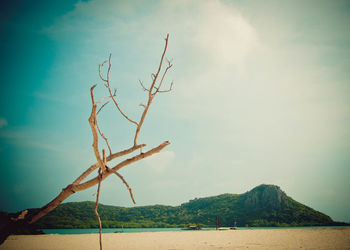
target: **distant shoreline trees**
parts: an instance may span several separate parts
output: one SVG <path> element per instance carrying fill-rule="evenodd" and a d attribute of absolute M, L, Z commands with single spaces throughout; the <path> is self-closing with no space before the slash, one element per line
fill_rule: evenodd
<path fill-rule="evenodd" d="M 328 216 L 304 205 L 294 200 L 275 186 L 261 185 L 246 193 L 240 195 L 226 194 L 204 198 L 195 199 L 178 206 L 170 206 L 160 205 L 136 207 L 129 208 L 112 206 L 101 205 L 101 217 L 104 223 L 104 228 L 122 227 L 126 228 L 129 227 L 137 228 L 148 227 L 183 227 L 188 225 L 189 223 L 194 225 L 199 224 L 203 227 L 215 227 L 216 217 L 220 217 L 220 225 L 226 227 L 230 227 L 234 226 L 234 221 L 237 221 L 237 226 L 242 227 L 248 226 L 258 227 L 328 226 L 347 225 L 343 223 L 335 222 Z M 40 228 L 94 228 L 99 227 L 92 211 L 94 204 L 93 202 L 73 202 L 71 203 L 65 203 L 37 222 Z M 257 197 L 257 202 L 253 205 L 246 201 L 251 201 L 251 197 Z M 273 199 L 280 196 L 280 200 Z"/>

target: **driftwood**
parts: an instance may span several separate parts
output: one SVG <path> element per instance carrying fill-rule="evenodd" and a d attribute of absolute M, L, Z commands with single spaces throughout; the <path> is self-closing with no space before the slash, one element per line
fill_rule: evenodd
<path fill-rule="evenodd" d="M 0 230 L 1 236 L 0 243 L 2 243 L 6 238 L 20 227 L 29 227 L 34 223 L 54 209 L 66 199 L 74 193 L 87 189 L 97 184 L 98 188 L 96 196 L 96 203 L 94 211 L 98 219 L 100 228 L 100 249 L 102 249 L 101 232 L 102 227 L 100 218 L 97 210 L 101 183 L 105 179 L 112 174 L 117 175 L 123 182 L 129 191 L 132 201 L 136 204 L 131 188 L 123 176 L 118 173 L 118 170 L 128 165 L 160 152 L 164 148 L 170 144 L 167 140 L 158 146 L 144 152 L 141 151 L 147 146 L 144 144 L 138 144 L 138 140 L 141 129 L 148 111 L 153 100 L 158 93 L 164 93 L 172 91 L 173 83 L 171 83 L 169 89 L 163 90 L 161 88 L 166 75 L 168 71 L 172 66 L 172 62 L 165 58 L 166 51 L 167 51 L 169 34 L 165 39 L 165 44 L 158 68 L 156 73 L 151 74 L 151 83 L 149 88 L 146 88 L 140 80 L 141 87 L 147 92 L 147 101 L 146 105 L 141 105 L 144 109 L 138 122 L 129 118 L 119 105 L 117 98 L 116 91 L 112 92 L 110 81 L 111 59 L 111 53 L 109 59 L 100 64 L 98 70 L 100 78 L 103 81 L 109 95 L 102 98 L 98 101 L 95 101 L 94 94 L 94 90 L 97 85 L 92 86 L 90 90 L 92 105 L 92 110 L 88 120 L 90 125 L 93 137 L 93 143 L 92 145 L 95 157 L 97 162 L 91 166 L 76 179 L 73 183 L 68 185 L 51 201 L 36 212 L 37 213 L 27 215 L 26 209 L 17 218 L 11 218 L 6 226 Z M 136 126 L 136 129 L 132 147 L 119 152 L 113 153 L 107 138 L 101 131 L 97 119 L 99 113 L 109 102 L 101 103 L 106 99 L 111 99 L 119 113 L 127 120 L 131 123 Z M 140 153 L 120 162 L 113 167 L 109 167 L 108 163 L 117 158 L 134 152 L 140 149 Z M 101 157 L 99 146 L 99 135 L 104 140 L 109 151 L 109 155 L 107 157 L 103 148 Z M 98 175 L 84 182 L 82 181 L 96 170 L 98 168 Z M 103 67 L 108 62 L 108 68 L 105 78 L 101 71 Z M 164 58 L 167 62 L 165 69 L 161 74 Z M 103 105 L 97 110 L 99 104 Z"/>

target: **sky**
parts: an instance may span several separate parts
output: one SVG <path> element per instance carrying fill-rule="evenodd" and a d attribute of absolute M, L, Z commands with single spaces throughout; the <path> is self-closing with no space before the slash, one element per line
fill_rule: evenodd
<path fill-rule="evenodd" d="M 112 52 L 111 84 L 117 91 L 117 99 L 125 113 L 135 120 L 139 120 L 147 96 L 138 83 L 141 79 L 148 86 L 151 82 L 151 76 L 157 69 L 164 44 L 164 39 L 169 32 L 168 58 L 173 60 L 173 66 L 164 83 L 166 87 L 173 81 L 175 86 L 171 92 L 156 95 L 141 131 L 139 142 L 147 144 L 148 150 L 169 139 L 171 144 L 158 154 L 119 170 L 131 185 L 138 206 L 159 204 L 178 205 L 191 199 L 227 193 L 244 193 L 261 184 L 276 184 L 295 200 L 326 214 L 336 221 L 350 221 L 350 101 L 350 1 L 256 1 L 224 0 L 124 1 L 102 0 L 80 1 L 26 1 L 18 0 L 3 4 L 0 10 L 0 204 L 0 210 L 12 212 L 45 205 L 95 161 L 92 146 L 92 136 L 88 121 L 91 110 L 90 87 L 96 83 L 96 99 L 108 95 L 98 76 L 98 67 Z M 99 115 L 100 128 L 109 140 L 114 152 L 129 148 L 133 143 L 135 126 L 123 118 L 110 103 Z M 102 182 L 100 202 L 104 204 L 129 207 L 133 205 L 126 188 L 115 175 Z M 71 196 L 66 201 L 95 200 L 96 186 Z M 100 148 L 107 148 L 101 140 Z"/>

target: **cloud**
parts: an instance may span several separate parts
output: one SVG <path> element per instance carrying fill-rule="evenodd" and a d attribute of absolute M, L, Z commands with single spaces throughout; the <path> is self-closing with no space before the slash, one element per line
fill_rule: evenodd
<path fill-rule="evenodd" d="M 175 153 L 172 151 L 162 151 L 161 153 L 157 154 L 145 159 L 145 162 L 155 170 L 160 171 L 165 169 L 175 157 Z"/>
<path fill-rule="evenodd" d="M 137 44 L 138 46 L 132 46 L 134 50 L 140 45 L 143 49 L 145 45 L 159 44 L 159 39 L 167 33 L 171 35 L 171 46 L 170 50 L 183 55 L 189 55 L 188 59 L 193 58 L 192 54 L 202 55 L 211 61 L 233 64 L 239 67 L 244 67 L 245 57 L 253 52 L 255 47 L 259 46 L 258 36 L 252 25 L 233 7 L 218 0 L 205 0 L 200 2 L 192 0 L 186 1 L 161 1 L 151 4 L 147 3 L 149 8 L 139 8 L 141 1 L 127 1 L 94 0 L 86 2 L 80 2 L 76 5 L 74 10 L 57 19 L 53 25 L 45 29 L 46 33 L 53 36 L 57 40 L 68 38 L 77 34 L 84 38 L 82 42 L 90 45 L 102 43 L 104 48 L 112 47 Z"/>
<path fill-rule="evenodd" d="M 234 7 L 217 0 L 211 1 L 159 1 L 151 7 L 142 10 L 138 8 L 140 2 L 134 1 L 126 3 L 105 0 L 101 1 L 78 2 L 75 9 L 56 21 L 54 25 L 48 29 L 58 41 L 64 37 L 79 34 L 84 38 L 79 47 L 87 47 L 82 54 L 87 55 L 97 46 L 110 49 L 118 62 L 122 59 L 123 63 L 117 66 L 119 72 L 129 72 L 131 67 L 123 69 L 124 65 L 132 65 L 137 75 L 130 75 L 128 79 L 124 79 L 120 82 L 136 82 L 138 78 L 144 80 L 149 79 L 149 74 L 154 69 L 153 62 L 158 62 L 160 51 L 163 45 L 162 38 L 166 33 L 170 33 L 168 56 L 174 59 L 174 72 L 170 72 L 168 79 L 175 82 L 173 114 L 196 120 L 211 118 L 215 121 L 229 123 L 235 122 L 232 116 L 243 99 L 245 94 L 249 92 L 251 86 L 244 85 L 243 79 L 238 76 L 246 71 L 249 62 L 261 48 L 258 33 L 252 24 Z M 105 11 L 118 11 L 112 15 L 106 14 Z"/>
<path fill-rule="evenodd" d="M 138 8 L 145 2 L 135 1 L 128 2 L 107 0 L 93 1 L 79 2 L 73 11 L 58 19 L 47 31 L 53 33 L 58 41 L 63 37 L 77 34 L 81 34 L 81 47 L 85 49 L 83 54 L 87 55 L 96 47 L 109 49 L 123 61 L 118 68 L 119 72 L 128 71 L 123 65 L 140 65 L 141 73 L 136 77 L 144 75 L 149 78 L 149 69 L 142 58 L 146 58 L 153 63 L 159 61 L 159 49 L 163 41 L 159 41 L 166 33 L 170 33 L 169 56 L 174 59 L 175 88 L 171 113 L 181 119 L 187 119 L 193 124 L 199 125 L 195 135 L 204 143 L 221 144 L 231 147 L 234 142 L 240 142 L 240 146 L 259 154 L 260 150 L 269 151 L 265 158 L 271 157 L 277 152 L 290 158 L 298 158 L 299 154 L 287 153 L 309 150 L 317 151 L 320 146 L 335 144 L 336 137 L 345 131 L 340 122 L 348 112 L 346 100 L 347 87 L 335 86 L 334 69 L 318 64 L 318 55 L 324 50 L 316 46 L 303 47 L 300 41 L 291 40 L 308 34 L 307 27 L 296 32 L 283 19 L 277 29 L 273 29 L 276 20 L 265 13 L 271 11 L 267 7 L 263 13 L 257 12 L 246 13 L 223 1 L 159 1 L 146 8 Z M 287 7 L 284 12 L 277 12 L 281 16 L 292 13 Z"/>
<path fill-rule="evenodd" d="M 2 128 L 8 125 L 8 123 L 6 119 L 4 118 L 0 118 L 0 128 Z"/>
<path fill-rule="evenodd" d="M 228 67 L 237 67 L 243 70 L 246 57 L 253 52 L 255 48 L 259 46 L 258 37 L 254 28 L 237 10 L 218 1 L 208 1 L 201 5 L 198 16 L 195 19 L 195 25 L 196 29 L 193 29 L 194 36 L 193 39 L 193 44 L 199 46 L 201 54 L 205 55 L 212 66 L 218 67 L 218 64 Z"/>
<path fill-rule="evenodd" d="M 349 130 L 346 126 L 349 122 L 348 73 L 345 69 L 349 48 L 339 45 L 347 42 L 332 35 L 336 33 L 346 36 L 347 32 L 339 32 L 340 25 L 332 25 L 332 33 L 321 25 L 316 28 L 305 22 L 317 20 L 328 23 L 332 20 L 338 20 L 337 16 L 317 19 L 309 18 L 310 9 L 301 4 L 304 14 L 283 5 L 272 3 L 267 7 L 254 3 L 237 4 L 226 1 L 156 1 L 145 7 L 139 2 L 134 2 L 103 0 L 93 1 L 79 2 L 74 10 L 58 20 L 47 30 L 61 45 L 60 40 L 69 39 L 79 44 L 80 54 L 91 58 L 73 58 L 77 61 L 93 61 L 108 51 L 113 52 L 113 64 L 118 70 L 119 82 L 137 82 L 138 77 L 146 81 L 158 62 L 165 34 L 170 33 L 168 56 L 174 59 L 173 77 L 176 86 L 164 106 L 154 106 L 154 111 L 168 112 L 172 123 L 162 123 L 177 142 L 181 141 L 186 143 L 172 144 L 177 157 L 177 171 L 191 170 L 191 175 L 198 176 L 198 183 L 219 175 L 226 177 L 240 175 L 235 182 L 236 187 L 261 183 L 273 181 L 296 187 L 305 179 L 310 179 L 311 173 L 319 173 L 334 165 L 331 160 L 346 158 L 340 154 L 349 148 Z M 162 170 L 172 163 L 175 156 L 174 151 L 166 151 L 145 160 L 155 170 Z M 228 179 L 221 192 L 228 192 L 230 183 Z M 312 182 L 323 183 L 317 175 Z M 339 44 L 329 44 L 335 37 Z M 71 68 L 71 61 L 61 64 Z M 204 169 L 199 176 L 195 171 L 200 168 Z M 341 168 L 339 175 L 346 176 Z M 330 8 L 323 8 L 328 15 Z M 193 151 L 195 155 L 193 159 L 189 156 Z M 288 183 L 290 179 L 299 181 Z M 312 169 L 306 174 L 305 169 Z"/>

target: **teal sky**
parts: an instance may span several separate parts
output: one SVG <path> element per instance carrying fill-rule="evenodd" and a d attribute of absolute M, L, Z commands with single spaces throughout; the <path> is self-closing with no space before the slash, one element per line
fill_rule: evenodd
<path fill-rule="evenodd" d="M 91 111 L 89 88 L 98 82 L 97 96 L 105 96 L 104 88 L 98 77 L 98 65 L 112 53 L 111 83 L 118 89 L 118 99 L 125 112 L 137 121 L 143 109 L 138 105 L 146 100 L 146 95 L 139 86 L 138 79 L 149 85 L 151 73 L 156 71 L 166 34 L 170 33 L 168 58 L 173 58 L 174 67 L 167 77 L 167 84 L 174 80 L 175 86 L 173 92 L 156 96 L 141 132 L 139 143 L 146 143 L 148 150 L 167 140 L 172 143 L 160 154 L 124 168 L 121 172 L 132 187 L 138 205 L 164 204 L 177 205 L 190 199 L 224 193 L 243 193 L 262 183 L 278 185 L 294 199 L 331 216 L 334 220 L 350 222 L 350 152 L 350 1 L 190 1 L 122 1 L 102 0 L 80 1 L 22 1 L 18 0 L 0 8 L 0 87 L 0 210 L 12 211 L 43 206 L 94 162 L 91 131 L 87 120 Z M 133 144 L 134 127 L 117 113 L 111 104 L 100 115 L 100 125 L 115 152 L 127 148 Z M 119 179 L 112 175 L 102 185 L 101 203 L 122 206 L 133 206 L 128 193 Z M 69 197 L 68 201 L 94 200 L 95 187 Z"/>

